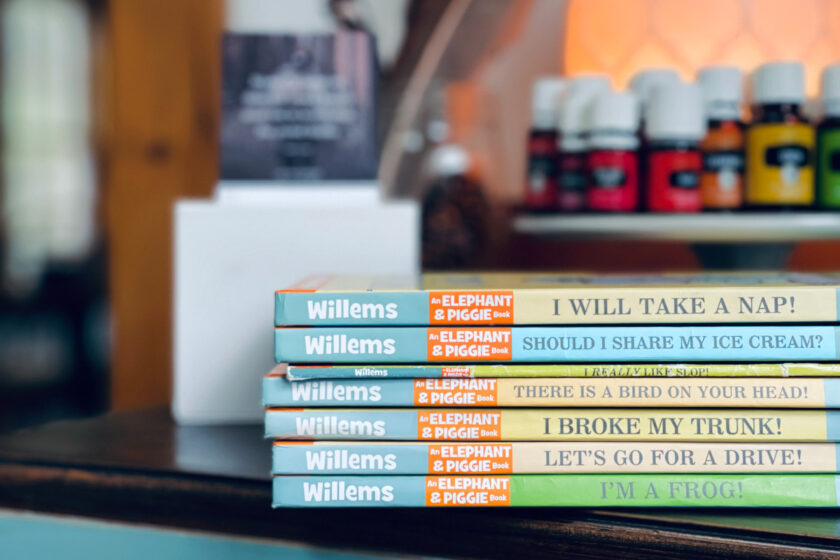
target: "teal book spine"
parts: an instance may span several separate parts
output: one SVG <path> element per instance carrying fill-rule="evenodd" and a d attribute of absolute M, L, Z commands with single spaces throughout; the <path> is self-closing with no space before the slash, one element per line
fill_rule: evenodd
<path fill-rule="evenodd" d="M 352 278 L 327 277 L 306 279 L 295 288 L 275 292 L 275 326 L 415 326 L 540 325 L 780 323 L 837 323 L 839 316 L 838 277 L 834 275 L 752 275 L 728 277 L 721 275 L 630 277 L 509 274 L 495 275 L 473 274 L 446 276 L 431 274 L 422 279 Z"/>
<path fill-rule="evenodd" d="M 715 441 L 840 442 L 840 411 L 817 409 L 692 408 L 445 408 L 295 408 L 291 409 L 268 409 L 265 414 L 265 436 L 277 439 L 310 440 L 484 441 Z"/>
<path fill-rule="evenodd" d="M 453 442 L 346 442 L 339 441 L 298 442 L 276 441 L 272 447 L 272 475 L 441 475 L 555 474 L 614 473 L 632 474 L 725 473 L 839 473 L 840 446 L 834 443 L 674 442 Z"/>
<path fill-rule="evenodd" d="M 276 476 L 273 480 L 273 507 L 609 507 L 838 507 L 839 476 L 832 474 L 764 474 L 752 475 L 656 474 L 650 475 L 630 474 L 524 475 L 489 476 Z"/>
<path fill-rule="evenodd" d="M 766 326 L 697 326 L 545 327 L 378 327 L 276 328 L 275 333 L 275 358 L 277 362 L 304 363 L 373 363 L 470 362 L 590 362 L 697 361 L 726 362 L 833 361 L 838 359 L 838 327 L 822 325 Z"/>
<path fill-rule="evenodd" d="M 404 291 L 400 292 L 384 291 L 361 291 L 354 292 L 280 291 L 275 293 L 275 326 L 294 325 L 342 326 L 353 325 L 429 325 L 429 294 L 421 291 Z"/>
<path fill-rule="evenodd" d="M 279 407 L 480 407 L 656 407 L 671 408 L 692 407 L 819 408 L 840 408 L 840 378 L 685 378 L 679 379 L 640 377 L 618 379 L 550 378 L 374 379 L 345 379 L 292 381 L 281 375 L 268 375 L 263 380 L 263 403 L 266 408 Z"/>
<path fill-rule="evenodd" d="M 334 365 L 287 365 L 285 370 L 287 378 L 295 381 L 325 379 L 392 379 L 443 378 L 626 378 L 630 377 L 673 378 L 734 377 L 742 378 L 759 377 L 840 377 L 840 364 L 834 363 L 672 363 L 647 364 L 641 363 L 619 363 L 603 364 L 586 364 L 449 364 L 441 365 L 429 364 L 407 365 L 392 364 Z"/>
<path fill-rule="evenodd" d="M 451 377 L 473 377 L 471 366 L 455 366 L 449 367 L 432 365 L 360 364 L 358 365 L 289 365 L 287 369 L 287 375 L 290 380 L 335 379 L 355 379 L 372 378 L 376 379 L 389 378 L 428 378 Z M 447 376 L 450 371 L 454 372 Z"/>

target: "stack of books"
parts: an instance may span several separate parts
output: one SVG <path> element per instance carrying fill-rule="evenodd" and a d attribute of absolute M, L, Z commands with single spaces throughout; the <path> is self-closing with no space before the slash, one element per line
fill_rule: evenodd
<path fill-rule="evenodd" d="M 840 275 L 748 274 L 625 276 L 486 274 L 424 275 L 419 286 L 394 278 L 318 278 L 276 294 L 275 358 L 281 364 L 263 380 L 266 436 L 273 439 L 273 493 L 275 507 L 418 506 L 792 506 L 835 507 L 840 489 L 840 409 L 840 349 Z"/>

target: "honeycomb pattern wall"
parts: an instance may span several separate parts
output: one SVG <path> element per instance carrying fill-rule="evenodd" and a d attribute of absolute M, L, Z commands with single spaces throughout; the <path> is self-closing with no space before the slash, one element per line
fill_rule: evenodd
<path fill-rule="evenodd" d="M 656 66 L 674 66 L 686 79 L 693 78 L 698 68 L 710 64 L 734 64 L 747 71 L 768 60 L 797 59 L 806 63 L 807 92 L 810 96 L 818 94 L 820 72 L 823 66 L 840 61 L 840 0 L 570 0 L 568 4 L 567 27 L 560 54 L 566 73 L 603 72 L 613 77 L 615 86 L 624 87 L 631 76 L 641 68 Z"/>

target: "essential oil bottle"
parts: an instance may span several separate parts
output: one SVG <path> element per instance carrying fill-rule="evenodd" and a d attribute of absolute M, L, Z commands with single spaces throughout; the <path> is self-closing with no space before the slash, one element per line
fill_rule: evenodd
<path fill-rule="evenodd" d="M 556 128 L 558 117 L 557 110 L 559 97 L 565 88 L 566 82 L 560 77 L 542 77 L 535 82 L 532 92 L 532 125 L 528 140 L 528 160 L 525 199 L 525 207 L 531 211 L 551 211 L 555 209 L 557 197 L 557 185 L 558 133 Z"/>
<path fill-rule="evenodd" d="M 647 108 L 653 90 L 661 85 L 681 82 L 680 77 L 676 70 L 663 67 L 655 67 L 641 70 L 633 75 L 629 83 L 629 88 L 636 96 L 639 102 L 640 109 L 639 144 L 639 191 L 640 204 L 643 205 L 646 198 L 647 172 L 646 168 L 647 162 L 647 148 L 648 142 L 645 136 L 646 127 L 645 123 Z"/>
<path fill-rule="evenodd" d="M 644 112 L 652 93 L 655 88 L 661 85 L 677 83 L 681 81 L 678 73 L 674 69 L 666 68 L 647 68 L 636 73 L 631 79 L 629 83 L 629 88 L 636 96 L 640 105 L 641 110 L 640 115 L 641 123 L 645 117 Z"/>
<path fill-rule="evenodd" d="M 698 82 L 703 93 L 707 132 L 700 145 L 703 162 L 703 166 L 700 178 L 700 190 L 704 210 L 732 210 L 740 208 L 743 204 L 744 158 L 744 126 L 741 120 L 742 89 L 742 75 L 738 67 L 724 66 L 702 68 L 698 74 Z"/>
<path fill-rule="evenodd" d="M 817 129 L 816 138 L 817 149 L 816 168 L 817 177 L 816 188 L 818 207 L 834 210 L 840 209 L 840 63 L 824 68 L 821 83 L 821 94 L 823 109 L 823 116 Z"/>
<path fill-rule="evenodd" d="M 560 100 L 558 128 L 560 133 L 560 151 L 558 167 L 558 193 L 557 206 L 563 212 L 579 212 L 585 210 L 586 200 L 587 168 L 586 119 L 586 110 L 593 97 L 599 93 L 610 89 L 609 78 L 601 75 L 586 75 L 573 78 Z"/>
<path fill-rule="evenodd" d="M 753 118 L 746 135 L 746 179 L 745 202 L 750 208 L 763 209 L 786 209 L 811 207 L 815 200 L 813 154 L 815 142 L 814 130 L 804 117 L 801 108 L 804 98 L 804 66 L 797 62 L 775 62 L 762 65 L 754 72 L 752 88 Z"/>
<path fill-rule="evenodd" d="M 647 170 L 646 206 L 652 212 L 697 212 L 701 210 L 702 204 L 699 188 L 699 176 L 703 165 L 699 144 L 705 133 L 706 125 L 703 113 L 702 94 L 698 85 L 679 82 L 660 85 L 653 90 L 646 112 Z"/>
<path fill-rule="evenodd" d="M 592 101 L 588 109 L 587 165 L 588 175 L 586 194 L 587 209 L 594 212 L 633 212 L 639 208 L 639 168 L 638 147 L 639 105 L 636 96 L 631 93 L 620 93 L 608 91 L 598 94 Z"/>

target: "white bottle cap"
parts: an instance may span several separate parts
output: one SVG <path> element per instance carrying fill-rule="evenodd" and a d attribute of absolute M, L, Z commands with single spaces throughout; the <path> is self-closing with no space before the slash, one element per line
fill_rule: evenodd
<path fill-rule="evenodd" d="M 823 104 L 823 110 L 824 114 L 835 116 L 840 115 L 840 63 L 824 67 L 821 79 L 821 96 Z"/>
<path fill-rule="evenodd" d="M 584 94 L 592 95 L 599 92 L 606 91 L 611 89 L 611 83 L 608 76 L 601 74 L 585 74 L 572 77 L 563 96 L 572 96 Z"/>
<path fill-rule="evenodd" d="M 534 129 L 547 130 L 555 128 L 557 124 L 558 113 L 557 110 L 560 96 L 566 88 L 567 81 L 558 77 L 541 77 L 534 84 L 532 90 L 532 125 Z"/>
<path fill-rule="evenodd" d="M 561 151 L 581 151 L 585 149 L 585 143 L 583 137 L 587 127 L 587 112 L 593 98 L 592 94 L 581 94 L 574 96 L 565 98 L 561 107 L 558 128 L 561 132 L 560 141 L 560 145 Z"/>
<path fill-rule="evenodd" d="M 661 84 L 680 82 L 679 74 L 675 70 L 668 68 L 650 68 L 637 72 L 631 79 L 629 85 L 630 90 L 635 93 L 643 110 L 647 104 L 653 88 Z"/>
<path fill-rule="evenodd" d="M 588 132 L 609 131 L 636 133 L 639 125 L 639 104 L 636 96 L 630 92 L 616 92 L 608 91 L 597 94 L 593 99 L 590 105 L 588 115 Z"/>
<path fill-rule="evenodd" d="M 706 133 L 706 120 L 704 116 L 702 95 L 699 85 L 678 82 L 677 83 L 661 84 L 652 91 L 649 102 L 645 111 L 645 133 L 650 140 L 680 140 L 699 141 Z"/>
<path fill-rule="evenodd" d="M 743 81 L 740 69 L 733 66 L 710 66 L 701 69 L 698 73 L 697 79 L 703 93 L 705 114 L 707 119 L 740 119 L 740 112 L 743 95 Z"/>
<path fill-rule="evenodd" d="M 455 144 L 445 144 L 436 147 L 430 152 L 428 163 L 428 170 L 431 175 L 436 176 L 451 176 L 464 174 L 468 171 L 470 164 L 470 159 L 469 155 L 465 149 L 459 145 Z"/>
<path fill-rule="evenodd" d="M 587 75 L 574 78 L 560 100 L 558 128 L 561 132 L 561 148 L 569 151 L 582 150 L 585 148 L 582 139 L 578 137 L 585 132 L 587 127 L 587 117 L 586 112 L 589 104 L 597 94 L 610 90 L 610 82 L 606 76 L 596 75 Z"/>
<path fill-rule="evenodd" d="M 805 72 L 803 64 L 799 62 L 771 62 L 759 66 L 752 75 L 752 100 L 756 105 L 781 103 L 798 104 L 802 103 L 805 97 Z"/>
<path fill-rule="evenodd" d="M 613 92 L 609 91 L 597 94 L 590 103 L 587 114 L 588 131 L 590 135 L 588 141 L 588 147 L 595 148 L 635 149 L 638 144 L 637 133 L 640 115 L 638 99 L 632 92 Z"/>

